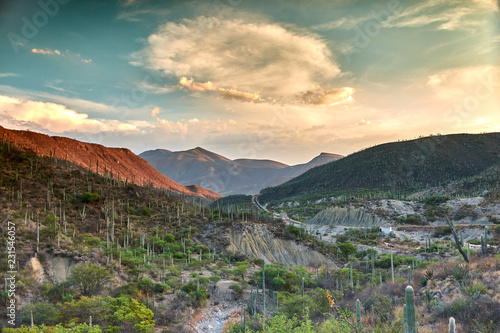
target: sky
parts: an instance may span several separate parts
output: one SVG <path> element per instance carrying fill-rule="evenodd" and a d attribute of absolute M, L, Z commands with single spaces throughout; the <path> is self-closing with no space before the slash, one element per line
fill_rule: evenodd
<path fill-rule="evenodd" d="M 351 0 L 268 1 L 260 0 L 154 1 L 150 0 L 47 0 L 31 1 L 3 0 L 0 4 L 0 125 L 12 129 L 24 129 L 117 147 L 127 147 L 136 153 L 159 148 L 177 151 L 199 146 L 233 159 L 240 158 L 272 159 L 289 164 L 304 163 L 323 152 L 346 155 L 377 144 L 437 134 L 500 132 L 500 18 L 497 0 Z"/>

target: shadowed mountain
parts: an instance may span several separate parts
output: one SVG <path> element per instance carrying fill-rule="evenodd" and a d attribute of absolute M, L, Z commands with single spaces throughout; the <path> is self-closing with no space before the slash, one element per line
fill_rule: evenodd
<path fill-rule="evenodd" d="M 120 180 L 139 185 L 152 185 L 158 188 L 168 189 L 191 196 L 203 197 L 213 201 L 221 197 L 219 194 L 196 185 L 184 186 L 161 174 L 144 160 L 127 149 L 123 148 L 110 148 L 97 144 L 87 143 L 63 137 L 52 136 L 29 131 L 8 130 L 0 126 L 0 136 L 3 142 L 9 142 L 18 149 L 36 152 L 38 156 L 49 157 L 59 160 L 66 160 L 80 166 L 102 175 L 111 175 Z"/>
<path fill-rule="evenodd" d="M 199 147 L 185 151 L 174 152 L 164 149 L 160 149 L 143 152 L 139 156 L 143 158 L 164 175 L 182 184 L 195 184 L 224 195 L 237 194 L 256 194 L 263 188 L 280 184 L 299 175 L 313 167 L 339 159 L 341 155 L 323 153 L 307 163 L 293 166 L 270 160 L 240 159 L 232 160 Z"/>
<path fill-rule="evenodd" d="M 281 185 L 264 189 L 258 198 L 262 202 L 285 200 L 308 196 L 318 197 L 331 195 L 338 191 L 377 190 L 411 193 L 423 189 L 428 188 L 452 181 L 476 175 L 500 162 L 500 133 L 490 133 L 488 134 L 458 134 L 433 136 L 407 141 L 382 144 L 350 155 L 334 163 L 330 163 L 314 168 L 295 178 Z"/>

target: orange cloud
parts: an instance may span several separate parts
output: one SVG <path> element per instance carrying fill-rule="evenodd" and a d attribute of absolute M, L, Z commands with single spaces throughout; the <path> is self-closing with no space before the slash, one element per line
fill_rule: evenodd
<path fill-rule="evenodd" d="M 61 55 L 61 52 L 58 50 L 42 49 L 38 49 L 34 48 L 30 51 L 33 53 L 47 55 Z"/>

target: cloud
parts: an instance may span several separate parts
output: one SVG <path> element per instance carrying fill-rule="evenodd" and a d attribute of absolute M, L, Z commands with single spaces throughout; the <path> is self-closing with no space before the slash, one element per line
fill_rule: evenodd
<path fill-rule="evenodd" d="M 337 64 L 332 60 L 333 56 L 326 43 L 314 34 L 294 31 L 290 28 L 285 28 L 277 24 L 265 23 L 249 23 L 235 19 L 222 20 L 217 18 L 199 17 L 195 19 L 185 19 L 179 23 L 169 22 L 160 27 L 157 32 L 148 37 L 147 44 L 144 49 L 132 55 L 132 64 L 145 66 L 172 76 L 180 77 L 180 85 L 192 91 L 207 91 L 214 90 L 213 86 L 220 88 L 222 97 L 238 98 L 250 96 L 232 91 L 257 93 L 265 99 L 269 97 L 276 99 L 285 96 L 292 96 L 314 85 L 323 84 L 338 76 L 341 72 Z"/>
<path fill-rule="evenodd" d="M 56 103 L 62 104 L 70 108 L 81 110 L 85 110 L 89 112 L 97 112 L 107 114 L 118 111 L 113 106 L 88 100 L 72 97 L 68 97 L 37 91 L 16 88 L 6 85 L 0 85 L 0 94 L 12 96 L 21 99 L 38 99 L 47 100 Z"/>
<path fill-rule="evenodd" d="M 428 0 L 428 1 L 407 7 L 399 14 L 390 16 L 388 19 L 381 23 L 383 27 L 389 28 L 404 27 L 414 27 L 416 28 L 431 25 L 435 25 L 435 30 L 469 30 L 484 26 L 485 21 L 477 18 L 478 14 L 481 18 L 489 8 L 498 11 L 498 6 L 491 0 L 457 1 L 447 6 L 443 6 L 443 2 L 438 0 Z"/>
<path fill-rule="evenodd" d="M 235 100 L 246 102 L 253 102 L 260 103 L 265 101 L 265 100 L 261 98 L 260 94 L 257 93 L 245 92 L 234 89 L 228 89 L 220 88 L 219 91 L 220 94 L 224 99 Z"/>
<path fill-rule="evenodd" d="M 310 27 L 314 30 L 325 31 L 336 29 L 350 30 L 355 28 L 368 21 L 377 21 L 381 27 L 390 28 L 399 28 L 406 27 L 417 28 L 425 26 L 434 25 L 434 29 L 439 30 L 473 30 L 486 24 L 483 18 L 488 10 L 499 11 L 497 0 L 459 0 L 447 3 L 440 0 L 426 0 L 404 7 L 400 4 L 398 7 L 403 9 L 390 12 L 388 8 L 381 11 L 386 12 L 389 16 L 381 15 L 375 11 L 362 15 L 358 17 L 348 16 L 332 21 Z"/>
<path fill-rule="evenodd" d="M 47 55 L 61 55 L 61 52 L 58 50 L 42 49 L 38 49 L 34 48 L 30 51 L 33 53 Z"/>
<path fill-rule="evenodd" d="M 468 97 L 473 99 L 474 97 L 482 101 L 497 94 L 499 84 L 496 78 L 500 77 L 500 66 L 482 66 L 460 67 L 440 71 L 427 77 L 425 86 L 430 89 L 438 99 L 448 101 L 462 101 Z"/>
<path fill-rule="evenodd" d="M 332 21 L 322 24 L 313 26 L 310 28 L 314 30 L 325 31 L 337 29 L 349 30 L 354 28 L 360 24 L 368 20 L 373 19 L 371 15 L 368 16 L 356 17 L 351 16 L 343 17 L 337 20 Z"/>
<path fill-rule="evenodd" d="M 228 88 L 230 89 L 216 87 L 212 82 L 208 81 L 204 83 L 200 82 L 195 82 L 193 78 L 188 79 L 185 77 L 181 77 L 179 81 L 178 87 L 182 89 L 194 92 L 218 91 L 220 96 L 224 98 L 224 99 L 241 101 L 242 102 L 253 102 L 260 103 L 266 100 L 262 99 L 259 93 L 251 92 L 246 92 L 238 90 L 234 88 Z"/>
<path fill-rule="evenodd" d="M 4 123 L 18 125 L 16 126 L 24 125 L 31 127 L 44 129 L 53 133 L 63 133 L 69 131 L 95 132 L 106 131 L 123 131 L 138 130 L 137 126 L 131 123 L 117 120 L 90 118 L 88 114 L 75 111 L 63 105 L 54 103 L 21 99 L 8 96 L 0 95 L 0 121 Z"/>
<path fill-rule="evenodd" d="M 179 81 L 179 87 L 181 88 L 185 88 L 191 91 L 195 92 L 199 92 L 212 91 L 216 89 L 212 82 L 209 81 L 204 83 L 199 82 L 195 82 L 192 78 L 188 79 L 185 77 L 181 77 Z"/>
<path fill-rule="evenodd" d="M 353 101 L 353 97 L 354 89 L 349 87 L 345 87 L 337 89 L 325 90 L 317 86 L 315 89 L 307 91 L 296 96 L 299 103 L 308 104 L 319 106 L 323 106 L 340 104 L 349 102 Z"/>
<path fill-rule="evenodd" d="M 87 59 L 83 58 L 80 54 L 74 53 L 68 50 L 64 53 L 58 50 L 53 50 L 45 48 L 41 49 L 32 48 L 31 53 L 46 55 L 68 56 L 70 58 L 76 59 L 81 61 L 85 63 L 88 63 L 92 62 L 92 59 Z"/>
<path fill-rule="evenodd" d="M 154 118 L 156 118 L 159 113 L 160 113 L 160 109 L 159 107 L 155 107 L 151 112 L 151 116 Z"/>
<path fill-rule="evenodd" d="M 116 18 L 117 20 L 121 20 L 131 22 L 141 22 L 151 18 L 151 16 L 160 17 L 165 17 L 170 14 L 170 10 L 164 8 L 158 7 L 153 8 L 145 9 L 132 9 L 126 8 L 119 12 Z"/>
<path fill-rule="evenodd" d="M 5 77 L 19 77 L 20 75 L 16 73 L 0 73 L 0 78 Z"/>

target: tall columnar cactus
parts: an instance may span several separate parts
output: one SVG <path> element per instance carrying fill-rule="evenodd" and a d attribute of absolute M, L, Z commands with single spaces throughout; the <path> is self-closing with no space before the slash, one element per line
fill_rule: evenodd
<path fill-rule="evenodd" d="M 486 252 L 485 247 L 485 243 L 483 235 L 481 235 L 481 253 L 484 255 Z"/>
<path fill-rule="evenodd" d="M 304 277 L 302 278 L 301 289 L 301 297 L 303 297 L 304 291 Z"/>
<path fill-rule="evenodd" d="M 411 286 L 407 286 L 405 293 L 406 299 L 406 311 L 407 333 L 416 333 L 415 316 L 415 311 L 414 292 L 413 288 Z"/>
<path fill-rule="evenodd" d="M 360 301 L 358 298 L 356 301 L 356 323 L 357 331 L 359 332 L 361 329 L 361 316 Z"/>
<path fill-rule="evenodd" d="M 468 242 L 467 247 L 467 257 L 469 261 L 470 259 L 470 245 Z"/>
<path fill-rule="evenodd" d="M 394 273 L 393 257 L 393 251 L 391 251 L 391 270 L 392 282 L 395 282 Z"/>
<path fill-rule="evenodd" d="M 265 281 L 265 264 L 263 264 L 263 287 L 262 285 L 263 291 L 263 316 L 265 322 L 266 303 L 266 298 Z"/>
<path fill-rule="evenodd" d="M 407 307 L 405 303 L 403 306 L 403 333 L 407 333 Z"/>
<path fill-rule="evenodd" d="M 485 225 L 484 230 L 484 254 L 487 254 L 487 231 L 488 233 L 487 228 Z"/>
<path fill-rule="evenodd" d="M 350 284 L 351 288 L 354 288 L 353 273 L 352 263 L 351 262 L 350 269 Z"/>
<path fill-rule="evenodd" d="M 408 266 L 408 285 L 411 285 L 411 268 L 412 267 Z"/>
<path fill-rule="evenodd" d="M 450 317 L 449 320 L 449 333 L 453 333 L 457 332 L 455 330 L 455 319 L 452 317 Z"/>

